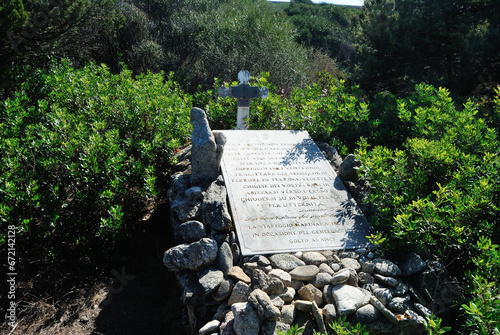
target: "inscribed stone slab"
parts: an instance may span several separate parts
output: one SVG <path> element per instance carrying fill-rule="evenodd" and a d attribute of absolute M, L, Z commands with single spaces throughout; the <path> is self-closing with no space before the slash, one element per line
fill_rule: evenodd
<path fill-rule="evenodd" d="M 352 249 L 368 245 L 367 236 L 370 228 L 365 217 L 315 143 L 306 131 L 286 131 L 230 130 L 221 131 L 227 138 L 222 159 L 222 170 L 228 193 L 230 206 L 243 255 L 247 255 L 315 250 Z"/>

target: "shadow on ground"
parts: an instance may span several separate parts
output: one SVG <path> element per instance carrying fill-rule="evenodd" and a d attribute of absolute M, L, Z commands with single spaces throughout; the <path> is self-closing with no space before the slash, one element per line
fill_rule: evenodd
<path fill-rule="evenodd" d="M 95 321 L 93 334 L 119 335 L 156 334 L 167 334 L 171 335 L 184 334 L 182 323 L 182 306 L 180 302 L 180 289 L 173 274 L 165 269 L 162 263 L 163 253 L 173 245 L 167 205 L 156 209 L 152 217 L 144 225 L 143 230 L 133 237 L 129 248 L 125 248 L 124 255 L 121 262 L 117 262 L 109 272 L 108 294 L 99 306 L 101 310 Z"/>

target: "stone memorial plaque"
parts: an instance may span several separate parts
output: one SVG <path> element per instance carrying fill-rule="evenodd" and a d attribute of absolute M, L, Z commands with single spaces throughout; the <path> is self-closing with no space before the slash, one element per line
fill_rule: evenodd
<path fill-rule="evenodd" d="M 214 131 L 223 133 L 227 138 L 221 163 L 228 194 L 231 210 L 243 255 L 247 255 L 315 250 L 352 249 L 369 246 L 368 238 L 370 228 L 365 217 L 315 143 L 306 131 L 227 130 L 229 131 Z"/>

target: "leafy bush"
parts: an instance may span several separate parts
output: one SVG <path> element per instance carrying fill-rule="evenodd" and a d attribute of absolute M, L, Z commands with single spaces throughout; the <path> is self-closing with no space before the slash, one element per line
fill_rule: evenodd
<path fill-rule="evenodd" d="M 192 98 L 180 91 L 175 82 L 163 79 L 163 74 L 145 74 L 132 79 L 131 71 L 125 70 L 113 76 L 106 66 L 89 65 L 80 70 L 73 69 L 67 61 L 52 67 L 49 73 L 38 76 L 44 81 L 38 84 L 42 98 L 37 101 L 24 93 L 30 91 L 30 81 L 13 97 L 3 102 L 0 111 L 0 208 L 2 224 L 15 224 L 20 235 L 34 242 L 33 246 L 44 248 L 41 252 L 56 259 L 59 254 L 84 252 L 89 255 L 89 249 L 100 249 L 112 243 L 125 224 L 139 219 L 145 205 L 153 201 L 158 191 L 158 185 L 169 172 L 170 161 L 174 150 L 187 141 L 190 130 L 189 115 Z"/>
<path fill-rule="evenodd" d="M 467 317 L 467 328 L 471 334 L 500 334 L 500 327 L 498 323 L 500 319 L 500 289 L 498 281 L 500 274 L 500 253 L 499 246 L 492 243 L 491 239 L 480 237 L 476 245 L 478 255 L 471 260 L 476 267 L 473 272 L 469 272 L 468 276 L 470 284 L 470 299 L 468 303 L 461 306 L 466 313 Z"/>
<path fill-rule="evenodd" d="M 371 199 L 378 209 L 374 224 L 391 236 L 390 242 L 392 247 L 417 243 L 441 252 L 451 249 L 460 250 L 470 250 L 469 246 L 475 244 L 478 235 L 493 236 L 498 226 L 498 197 L 500 186 L 498 175 L 500 166 L 499 147 L 496 130 L 488 127 L 485 120 L 477 116 L 478 111 L 477 104 L 471 101 L 465 103 L 462 110 L 458 111 L 449 95 L 448 91 L 442 88 L 438 89 L 426 84 L 419 84 L 416 88 L 414 95 L 406 99 L 396 99 L 400 128 L 409 135 L 400 148 L 391 149 L 385 146 L 376 146 L 371 149 L 367 140 L 361 141 L 357 153 L 363 164 L 364 177 L 370 181 L 374 189 Z"/>

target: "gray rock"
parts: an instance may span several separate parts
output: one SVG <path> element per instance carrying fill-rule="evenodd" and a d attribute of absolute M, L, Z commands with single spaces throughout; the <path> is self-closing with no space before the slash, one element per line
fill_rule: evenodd
<path fill-rule="evenodd" d="M 382 276 L 382 275 L 376 273 L 372 276 L 379 281 L 379 282 L 388 286 L 395 287 L 393 288 L 397 287 L 400 282 L 396 279 L 391 277 Z"/>
<path fill-rule="evenodd" d="M 373 295 L 385 306 L 393 299 L 393 297 L 389 289 L 385 288 L 378 288 L 373 291 Z"/>
<path fill-rule="evenodd" d="M 278 331 L 281 331 L 285 335 L 290 328 L 290 325 L 289 325 L 285 323 L 274 321 L 264 321 L 261 327 L 260 334 L 261 335 L 273 335 L 278 334 Z"/>
<path fill-rule="evenodd" d="M 285 302 L 284 301 L 280 296 L 276 295 L 271 295 L 273 296 L 270 296 L 272 304 L 276 307 L 280 309 L 284 306 Z"/>
<path fill-rule="evenodd" d="M 397 296 L 400 297 L 406 295 L 408 292 L 408 285 L 404 284 L 400 282 L 396 287 L 397 288 L 389 288 L 390 291 L 393 296 Z"/>
<path fill-rule="evenodd" d="M 182 290 L 181 295 L 181 302 L 185 305 L 198 305 L 202 303 L 204 298 L 204 292 L 202 286 L 199 284 L 198 277 L 195 272 L 188 271 L 176 272 L 177 279 Z"/>
<path fill-rule="evenodd" d="M 376 321 L 380 318 L 381 314 L 378 309 L 374 306 L 370 304 L 361 307 L 357 310 L 355 315 L 356 321 L 357 322 L 361 324 L 368 324 L 372 323 Z"/>
<path fill-rule="evenodd" d="M 265 272 L 259 269 L 255 269 L 253 272 L 253 282 L 254 288 L 260 289 L 268 294 L 281 294 L 284 290 L 284 285 L 279 279 L 268 276 Z"/>
<path fill-rule="evenodd" d="M 219 178 L 211 183 L 205 194 L 205 198 L 201 206 L 203 219 L 205 225 L 216 231 L 225 232 L 229 232 L 233 227 L 232 221 L 228 210 L 227 199 L 226 201 L 227 193 L 226 188 L 222 176 L 219 176 Z"/>
<path fill-rule="evenodd" d="M 333 263 L 332 262 L 331 267 L 335 272 L 340 270 L 341 269 L 341 265 L 338 263 Z"/>
<path fill-rule="evenodd" d="M 178 228 L 174 230 L 174 236 L 176 240 L 181 241 L 181 243 L 190 243 L 198 241 L 206 236 L 206 231 L 204 225 L 200 222 L 195 220 L 191 220 L 181 224 Z"/>
<path fill-rule="evenodd" d="M 350 268 L 355 270 L 356 272 L 360 270 L 361 268 L 361 266 L 357 260 L 352 258 L 344 258 L 340 260 L 344 268 Z"/>
<path fill-rule="evenodd" d="M 327 258 L 322 254 L 318 252 L 304 252 L 301 258 L 306 264 L 319 266 L 321 264 L 326 262 Z"/>
<path fill-rule="evenodd" d="M 395 264 L 388 260 L 379 258 L 374 260 L 375 264 L 375 272 L 383 276 L 394 277 L 398 277 L 401 273 L 401 271 L 399 267 Z"/>
<path fill-rule="evenodd" d="M 323 263 L 319 265 L 319 269 L 320 273 L 326 273 L 330 275 L 331 276 L 333 276 L 335 272 L 328 264 L 324 263 Z"/>
<path fill-rule="evenodd" d="M 234 329 L 237 335 L 255 335 L 259 333 L 260 324 L 259 319 L 257 312 L 253 309 L 249 303 L 236 303 L 231 306 L 234 317 Z"/>
<path fill-rule="evenodd" d="M 360 254 L 360 256 L 358 260 L 359 264 L 360 262 L 361 268 L 364 264 L 365 263 L 371 261 L 364 255 Z"/>
<path fill-rule="evenodd" d="M 305 265 L 303 266 L 299 266 L 294 269 L 290 272 L 292 279 L 297 280 L 306 281 L 312 281 L 319 272 L 319 268 L 317 266 L 313 265 Z"/>
<path fill-rule="evenodd" d="M 427 265 L 427 263 L 421 259 L 419 255 L 413 252 L 408 255 L 402 262 L 400 267 L 402 276 L 409 276 L 419 272 L 423 271 Z"/>
<path fill-rule="evenodd" d="M 395 297 L 387 304 L 387 308 L 393 312 L 402 314 L 403 313 L 409 308 L 408 303 L 408 299 L 407 299 L 400 297 Z"/>
<path fill-rule="evenodd" d="M 298 280 L 296 280 L 292 279 L 290 286 L 291 287 L 297 291 L 302 287 L 304 286 L 304 283 L 302 281 Z"/>
<path fill-rule="evenodd" d="M 318 146 L 324 155 L 327 160 L 330 161 L 330 165 L 334 168 L 335 171 L 338 171 L 342 162 L 342 159 L 337 150 L 330 145 L 326 143 L 318 143 Z"/>
<path fill-rule="evenodd" d="M 224 279 L 217 289 L 212 294 L 213 299 L 218 302 L 221 302 L 228 298 L 232 292 L 233 285 L 233 281 L 230 279 Z"/>
<path fill-rule="evenodd" d="M 215 319 L 221 321 L 221 322 L 225 320 L 226 316 L 227 313 L 231 313 L 231 307 L 224 303 L 219 305 L 216 312 L 213 317 L 213 319 Z"/>
<path fill-rule="evenodd" d="M 232 266 L 228 271 L 228 276 L 232 277 L 233 278 L 237 281 L 241 281 L 245 283 L 250 284 L 251 282 L 251 278 L 246 274 L 244 272 L 239 266 Z"/>
<path fill-rule="evenodd" d="M 202 218 L 201 206 L 202 202 L 200 201 L 192 201 L 185 197 L 180 196 L 173 200 L 170 207 L 173 217 L 182 223 L 192 220 L 201 220 Z"/>
<path fill-rule="evenodd" d="M 347 285 L 342 284 L 342 285 L 335 286 L 332 290 L 332 295 L 336 303 L 337 311 L 340 316 L 349 315 L 355 313 L 358 308 L 363 305 L 367 303 L 369 293 L 365 291 L 361 291 L 360 289 Z"/>
<path fill-rule="evenodd" d="M 185 196 L 185 191 L 191 187 L 190 178 L 190 176 L 192 175 L 179 172 L 171 176 L 171 186 L 168 191 L 167 194 L 169 198 L 170 204 L 174 200 L 180 196 Z"/>
<path fill-rule="evenodd" d="M 258 265 L 263 266 L 265 267 L 270 265 L 270 261 L 264 256 L 260 255 L 255 255 L 248 261 L 251 262 L 256 262 Z"/>
<path fill-rule="evenodd" d="M 273 305 L 271 300 L 269 296 L 263 291 L 259 289 L 255 289 L 255 290 L 251 292 L 248 299 L 248 303 L 253 307 L 261 319 L 264 320 L 277 321 L 281 313 L 279 309 Z"/>
<path fill-rule="evenodd" d="M 192 170 L 191 179 L 191 184 L 194 186 L 204 186 L 215 180 L 219 174 L 220 161 L 223 151 L 223 146 L 225 143 L 225 138 L 219 136 L 219 141 L 217 142 L 210 128 L 204 111 L 199 108 L 193 108 L 191 112 L 191 122 L 193 126 L 192 140 L 191 159 Z"/>
<path fill-rule="evenodd" d="M 273 278 L 276 278 L 282 281 L 284 285 L 284 286 L 289 287 L 291 284 L 292 278 L 291 280 L 291 275 L 287 272 L 280 269 L 274 269 L 270 271 L 269 271 L 268 275 Z"/>
<path fill-rule="evenodd" d="M 425 324 L 425 319 L 414 311 L 410 309 L 406 309 L 405 314 L 408 316 L 405 318 L 413 321 L 419 324 Z"/>
<path fill-rule="evenodd" d="M 358 175 L 357 171 L 361 165 L 361 162 L 355 158 L 354 154 L 349 154 L 342 162 L 337 173 L 339 178 L 343 181 L 351 181 L 356 182 L 358 179 Z"/>
<path fill-rule="evenodd" d="M 316 276 L 311 282 L 311 284 L 320 289 L 321 289 L 326 285 L 330 284 L 330 281 L 332 278 L 331 274 L 319 272 Z"/>
<path fill-rule="evenodd" d="M 297 293 L 301 299 L 309 301 L 314 301 L 318 305 L 322 305 L 323 301 L 323 292 L 311 284 L 306 284 L 308 285 L 303 286 Z"/>
<path fill-rule="evenodd" d="M 278 296 L 285 302 L 291 302 L 295 296 L 296 290 L 291 287 L 286 287 L 284 291 Z"/>
<path fill-rule="evenodd" d="M 189 200 L 194 201 L 203 200 L 204 196 L 204 189 L 198 186 L 194 186 L 186 190 L 184 194 Z"/>
<path fill-rule="evenodd" d="M 356 249 L 355 252 L 361 255 L 360 256 L 360 257 L 366 254 L 367 250 L 366 248 L 358 248 L 360 249 Z"/>
<path fill-rule="evenodd" d="M 199 335 L 207 335 L 220 332 L 219 331 L 219 329 L 221 322 L 218 320 L 212 320 L 203 326 L 199 331 Z"/>
<path fill-rule="evenodd" d="M 334 261 L 336 258 L 337 257 L 332 250 L 323 250 L 325 251 L 320 251 L 321 254 L 326 257 L 327 261 L 324 263 L 328 263 Z"/>
<path fill-rule="evenodd" d="M 282 307 L 281 312 L 280 320 L 284 323 L 289 325 L 293 324 L 295 316 L 295 306 L 293 305 L 286 305 Z"/>
<path fill-rule="evenodd" d="M 215 240 L 208 238 L 202 238 L 200 241 L 189 244 L 182 244 L 171 248 L 165 252 L 163 259 L 163 264 L 171 271 L 191 270 L 196 271 L 213 263 L 217 257 L 218 248 Z"/>
<path fill-rule="evenodd" d="M 236 333 L 234 329 L 234 316 L 233 311 L 229 310 L 220 326 L 220 335 L 236 335 Z"/>
<path fill-rule="evenodd" d="M 358 273 L 358 278 L 359 282 L 361 285 L 370 284 L 375 282 L 375 278 L 369 274 L 365 272 L 362 272 Z"/>
<path fill-rule="evenodd" d="M 304 266 L 305 262 L 294 256 L 289 254 L 273 254 L 269 259 L 273 268 L 278 268 L 285 271 L 290 271 L 299 266 Z"/>
<path fill-rule="evenodd" d="M 320 330 L 322 334 L 326 334 L 327 332 L 323 318 L 322 311 L 318 306 L 314 300 L 312 303 L 312 311 L 317 323 L 318 327 Z"/>
<path fill-rule="evenodd" d="M 430 317 L 431 317 L 432 313 L 429 309 L 421 304 L 417 303 L 415 303 L 414 306 L 415 310 L 422 316 L 425 318 Z"/>
<path fill-rule="evenodd" d="M 360 192 L 360 188 L 355 182 L 351 181 L 343 181 L 344 185 L 348 191 L 354 198 L 358 198 L 359 192 Z"/>
<path fill-rule="evenodd" d="M 295 308 L 299 311 L 308 313 L 312 312 L 312 303 L 311 301 L 303 300 L 295 300 L 294 302 Z"/>
<path fill-rule="evenodd" d="M 371 304 L 381 312 L 381 314 L 385 316 L 392 324 L 397 325 L 399 321 L 398 321 L 397 317 L 384 306 L 376 297 L 372 296 L 371 295 L 370 302 Z"/>
<path fill-rule="evenodd" d="M 347 258 L 352 258 L 356 260 L 358 260 L 360 256 L 359 254 L 354 251 L 340 251 L 338 254 L 338 255 L 340 259 Z"/>
<path fill-rule="evenodd" d="M 198 273 L 200 285 L 203 287 L 204 293 L 206 296 L 216 290 L 223 281 L 224 280 L 224 276 L 223 272 L 214 267 L 204 269 Z"/>
<path fill-rule="evenodd" d="M 381 287 L 378 284 L 374 283 L 370 284 L 364 284 L 362 288 L 368 290 L 368 291 L 373 293 L 375 289 L 377 289 Z"/>
<path fill-rule="evenodd" d="M 241 252 L 238 244 L 236 243 L 232 243 L 231 246 L 231 248 L 233 256 L 233 264 L 238 264 L 240 261 L 241 256 Z"/>
<path fill-rule="evenodd" d="M 337 316 L 336 309 L 334 304 L 326 304 L 323 308 L 322 312 L 325 317 L 325 320 L 327 324 L 329 324 L 337 318 Z"/>
<path fill-rule="evenodd" d="M 352 273 L 349 269 L 343 269 L 338 272 L 331 278 L 330 283 L 333 285 L 337 285 L 345 283 L 350 277 L 351 277 Z"/>
<path fill-rule="evenodd" d="M 252 270 L 258 269 L 263 271 L 267 273 L 268 272 L 272 270 L 272 268 L 270 265 L 266 266 L 263 266 L 256 262 L 248 262 L 244 263 L 244 268 L 251 271 L 249 272 L 251 273 L 254 271 Z"/>
<path fill-rule="evenodd" d="M 427 334 L 425 323 L 426 323 L 425 319 L 415 312 L 411 310 L 407 310 L 403 315 L 401 320 L 399 323 L 403 333 L 404 332 L 414 334 Z"/>
<path fill-rule="evenodd" d="M 337 285 L 328 285 L 323 288 L 323 297 L 327 304 L 335 304 L 335 300 L 333 298 L 332 292 L 333 288 Z"/>
<path fill-rule="evenodd" d="M 220 246 L 218 252 L 217 260 L 216 261 L 217 267 L 225 274 L 223 275 L 228 275 L 229 271 L 233 266 L 233 257 L 231 249 L 228 243 L 227 242 L 223 242 Z"/>
<path fill-rule="evenodd" d="M 232 292 L 228 300 L 227 304 L 230 306 L 236 303 L 246 302 L 248 301 L 248 297 L 251 291 L 251 287 L 247 284 L 243 282 L 240 281 L 235 284 L 233 288 Z"/>
<path fill-rule="evenodd" d="M 370 274 L 372 274 L 375 268 L 375 263 L 371 261 L 368 261 L 363 263 L 361 271 Z"/>

